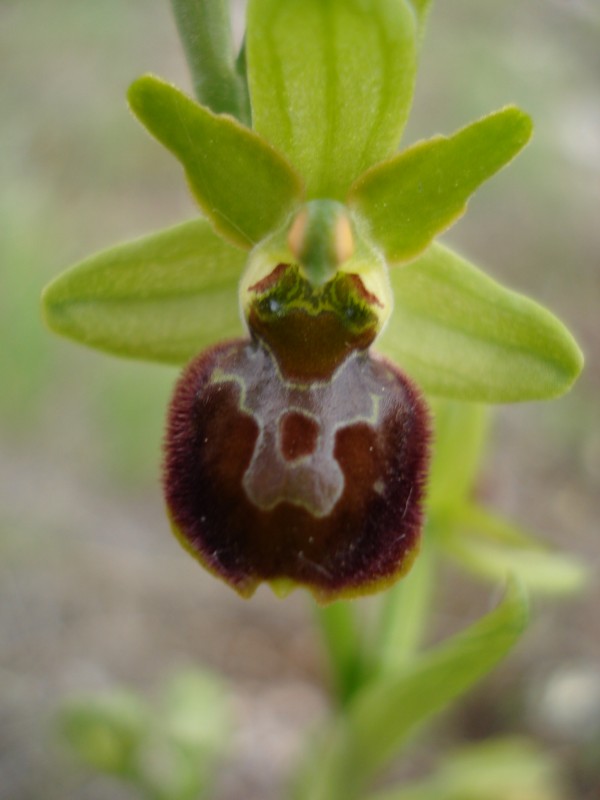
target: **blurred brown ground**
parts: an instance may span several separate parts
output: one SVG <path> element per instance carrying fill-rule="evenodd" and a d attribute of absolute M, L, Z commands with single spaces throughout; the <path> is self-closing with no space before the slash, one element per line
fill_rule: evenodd
<path fill-rule="evenodd" d="M 306 731 L 326 709 L 325 675 L 309 604 L 301 592 L 281 602 L 262 590 L 252 602 L 241 601 L 184 555 L 169 533 L 158 488 L 163 413 L 175 372 L 163 368 L 120 362 L 57 339 L 42 329 L 38 299 L 41 286 L 64 267 L 99 248 L 190 217 L 195 213 L 177 164 L 130 118 L 123 98 L 128 82 L 150 70 L 186 88 L 190 86 L 166 0 L 84 3 L 3 0 L 0 6 L 1 157 L 0 162 L 0 414 L 0 797 L 10 800 L 95 800 L 130 796 L 73 769 L 56 744 L 51 718 L 63 699 L 74 692 L 124 684 L 149 695 L 168 674 L 190 663 L 213 669 L 230 681 L 238 729 L 214 800 L 276 800 Z M 489 504 L 597 567 L 600 550 L 600 432 L 598 405 L 600 386 L 600 10 L 596 2 L 440 0 L 433 12 L 407 141 L 454 129 L 492 109 L 514 101 L 533 114 L 537 137 L 516 163 L 481 190 L 448 240 L 497 278 L 547 304 L 572 328 L 587 356 L 587 369 L 572 393 L 558 402 L 500 408 L 480 488 Z M 569 601 L 536 602 L 535 623 L 516 653 L 444 723 L 436 738 L 439 746 L 510 730 L 535 736 L 562 762 L 574 799 L 600 797 L 600 591 L 596 580 L 585 594 Z M 444 580 L 444 609 L 435 620 L 438 630 L 458 627 L 488 608 L 494 593 L 449 570 Z"/>

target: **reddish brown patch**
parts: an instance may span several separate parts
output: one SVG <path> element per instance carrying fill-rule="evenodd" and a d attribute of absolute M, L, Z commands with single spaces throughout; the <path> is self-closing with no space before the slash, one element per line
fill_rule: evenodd
<path fill-rule="evenodd" d="M 301 413 L 295 411 L 286 413 L 280 420 L 280 439 L 282 456 L 288 461 L 293 461 L 301 457 L 312 454 L 316 448 L 319 431 L 319 426 L 315 420 Z"/>
<path fill-rule="evenodd" d="M 374 294 L 369 292 L 364 285 L 361 279 L 357 274 L 349 273 L 347 277 L 354 287 L 359 296 L 370 305 L 376 305 L 383 308 L 383 305 L 379 298 Z"/>
<path fill-rule="evenodd" d="M 375 338 L 376 332 L 375 327 L 365 329 L 354 336 L 341 324 L 337 315 L 330 311 L 323 311 L 314 316 L 301 309 L 293 309 L 280 318 L 264 322 L 253 309 L 250 314 L 249 326 L 253 332 L 271 348 L 285 377 L 290 379 L 299 381 L 328 379 L 339 365 L 355 350 L 366 350 Z"/>
<path fill-rule="evenodd" d="M 279 282 L 290 265 L 288 264 L 281 263 L 270 273 L 266 277 L 249 287 L 249 291 L 253 291 L 262 294 L 269 290 Z"/>

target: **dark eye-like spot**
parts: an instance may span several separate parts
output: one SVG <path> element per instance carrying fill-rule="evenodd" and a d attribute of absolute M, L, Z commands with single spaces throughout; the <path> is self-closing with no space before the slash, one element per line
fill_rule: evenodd
<path fill-rule="evenodd" d="M 312 454 L 316 446 L 319 433 L 319 427 L 316 420 L 296 411 L 287 411 L 280 420 L 280 428 L 281 450 L 284 458 L 288 461 L 293 461 L 304 456 Z"/>

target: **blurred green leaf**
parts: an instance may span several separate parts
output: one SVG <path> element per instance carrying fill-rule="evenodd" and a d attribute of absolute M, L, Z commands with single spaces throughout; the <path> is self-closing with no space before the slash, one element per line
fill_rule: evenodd
<path fill-rule="evenodd" d="M 228 741 L 231 731 L 230 710 L 228 706 L 227 695 L 224 685 L 212 674 L 195 670 L 189 670 L 178 674 L 170 681 L 165 690 L 161 720 L 166 734 L 176 743 L 190 754 L 195 762 L 199 759 L 211 760 L 222 751 Z"/>
<path fill-rule="evenodd" d="M 406 261 L 413 258 L 425 249 L 436 235 L 447 229 L 464 213 L 468 198 L 478 187 L 512 159 L 529 140 L 532 130 L 531 119 L 516 107 L 509 107 L 478 120 L 449 137 L 438 136 L 415 145 L 387 161 L 372 168 L 352 186 L 348 202 L 369 224 L 372 236 L 381 247 L 390 263 Z"/>
<path fill-rule="evenodd" d="M 389 270 L 396 305 L 391 318 L 376 348 L 399 363 L 427 392 L 438 396 L 474 402 L 498 403 L 553 398 L 567 391 L 581 371 L 583 358 L 575 341 L 563 324 L 548 311 L 530 299 L 504 288 L 447 248 L 435 243 L 420 257 L 408 265 Z"/>
<path fill-rule="evenodd" d="M 360 770 L 371 775 L 397 753 L 414 729 L 447 706 L 497 665 L 511 650 L 526 627 L 528 612 L 526 596 L 517 584 L 511 584 L 500 606 L 468 629 L 414 660 L 405 670 L 369 686 L 358 696 L 349 711 L 347 720 L 361 761 Z"/>
<path fill-rule="evenodd" d="M 588 574 L 584 564 L 569 554 L 552 551 L 539 540 L 508 522 L 479 507 L 465 505 L 462 509 L 456 510 L 453 520 L 448 522 L 441 541 L 446 550 L 464 566 L 480 577 L 495 580 L 502 579 L 510 574 L 516 576 L 532 591 L 559 594 L 574 592 L 583 588 Z"/>
<path fill-rule="evenodd" d="M 241 334 L 243 329 L 238 315 L 237 285 L 246 257 L 245 253 L 229 245 L 213 232 L 208 222 L 197 220 L 109 249 L 89 258 L 61 275 L 48 286 L 43 295 L 43 305 L 46 322 L 54 331 L 83 343 L 118 355 L 170 363 L 185 362 L 215 341 Z"/>
<path fill-rule="evenodd" d="M 539 750 L 530 740 L 516 737 L 489 741 L 463 747 L 450 753 L 443 761 L 433 777 L 411 786 L 381 792 L 371 796 L 369 800 L 510 800 L 510 798 L 526 800 L 559 800 L 564 796 L 560 787 L 557 767 L 550 757 Z"/>
<path fill-rule="evenodd" d="M 147 729 L 149 717 L 147 707 L 133 694 L 120 690 L 101 696 L 91 696 L 71 699 L 60 712 L 59 722 L 61 733 L 77 757 L 85 764 L 99 771 L 128 778 L 135 773 L 138 754 Z"/>
<path fill-rule="evenodd" d="M 415 659 L 395 674 L 369 684 L 357 694 L 344 715 L 326 738 L 320 739 L 295 788 L 294 800 L 329 800 L 332 796 L 352 800 L 362 795 L 365 784 L 397 753 L 416 729 L 469 689 L 507 655 L 522 634 L 528 620 L 528 605 L 526 595 L 518 584 L 512 582 L 500 606 L 468 629 Z"/>
<path fill-rule="evenodd" d="M 474 485 L 479 469 L 489 421 L 489 409 L 486 405 L 435 399 L 430 404 L 434 414 L 434 434 L 433 455 L 429 473 L 428 506 L 430 512 L 436 513 L 462 504 Z"/>
<path fill-rule="evenodd" d="M 319 197 L 343 200 L 350 185 L 365 169 L 390 155 L 397 147 L 408 113 L 412 97 L 416 66 L 414 14 L 403 0 L 284 0 L 250 0 L 248 11 L 247 49 L 254 128 L 287 157 L 307 182 L 308 199 Z"/>
<path fill-rule="evenodd" d="M 214 114 L 167 83 L 148 74 L 135 81 L 130 88 L 128 97 L 131 108 L 141 122 L 183 165 L 192 191 L 202 209 L 217 231 L 237 246 L 248 249 L 280 225 L 302 197 L 302 185 L 300 179 L 282 157 L 278 155 L 266 141 L 231 117 Z"/>

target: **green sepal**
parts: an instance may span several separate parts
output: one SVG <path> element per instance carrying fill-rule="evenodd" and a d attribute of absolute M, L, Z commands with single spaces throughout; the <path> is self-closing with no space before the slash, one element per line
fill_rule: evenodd
<path fill-rule="evenodd" d="M 130 88 L 128 98 L 132 111 L 145 126 L 183 165 L 191 189 L 200 206 L 217 231 L 235 245 L 248 249 L 281 224 L 302 198 L 302 181 L 290 166 L 264 139 L 229 116 L 214 114 L 167 83 L 149 74 L 135 81 Z"/>
<path fill-rule="evenodd" d="M 464 213 L 468 199 L 479 186 L 509 162 L 529 140 L 533 129 L 530 118 L 516 107 L 508 107 L 478 120 L 449 137 L 438 136 L 415 145 L 387 161 L 372 168 L 351 187 L 348 202 L 368 222 L 372 236 L 382 248 L 389 263 L 407 261 L 422 252 L 436 235 L 447 229 Z"/>
<path fill-rule="evenodd" d="M 145 360 L 179 364 L 187 361 L 203 349 L 219 340 L 241 335 L 243 331 L 238 309 L 237 286 L 247 255 L 223 241 L 205 220 L 195 220 L 143 238 L 100 252 L 68 270 L 48 285 L 43 294 L 43 311 L 46 322 L 52 330 L 84 344 L 118 355 Z"/>
<path fill-rule="evenodd" d="M 503 580 L 509 573 L 519 578 L 530 591 L 556 595 L 572 593 L 582 589 L 585 585 L 588 573 L 583 563 L 571 555 L 553 550 L 536 538 L 517 527 L 508 521 L 474 505 L 467 504 L 461 509 L 457 509 L 452 518 L 447 520 L 440 543 L 445 550 L 465 568 L 477 576 L 489 580 Z"/>
<path fill-rule="evenodd" d="M 453 252 L 435 243 L 419 258 L 408 265 L 389 271 L 396 305 L 387 327 L 377 342 L 377 349 L 396 360 L 429 394 L 473 402 L 496 403 L 546 399 L 561 395 L 569 389 L 582 369 L 583 357 L 574 339 L 562 323 L 548 311 L 530 299 L 504 288 Z"/>
<path fill-rule="evenodd" d="M 250 0 L 248 8 L 247 47 L 253 127 L 286 156 L 306 180 L 308 200 L 319 197 L 343 200 L 351 183 L 369 167 L 392 154 L 397 147 L 411 104 L 416 68 L 416 39 L 414 10 L 401 0 L 279 0 Z"/>

